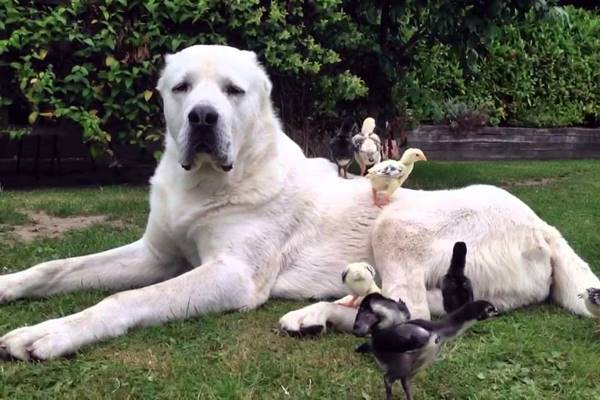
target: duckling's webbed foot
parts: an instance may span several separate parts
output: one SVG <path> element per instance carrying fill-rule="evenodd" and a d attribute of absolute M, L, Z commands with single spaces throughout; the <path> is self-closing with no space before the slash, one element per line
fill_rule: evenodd
<path fill-rule="evenodd" d="M 359 163 L 360 170 L 360 174 L 361 176 L 365 176 L 367 171 L 366 165 L 365 165 L 361 163 L 360 165 Z"/>
<path fill-rule="evenodd" d="M 352 308 L 356 308 L 360 305 L 360 301 L 359 300 L 358 305 L 356 303 L 357 299 L 363 300 L 362 299 L 356 296 L 352 295 L 348 295 L 344 297 L 333 302 L 336 304 L 347 307 Z"/>
<path fill-rule="evenodd" d="M 386 191 L 384 197 L 383 203 L 379 203 L 383 205 L 385 205 L 384 206 L 389 204 L 391 201 L 391 197 L 390 193 Z"/>
<path fill-rule="evenodd" d="M 381 208 L 381 206 L 379 202 L 379 195 L 376 189 L 372 188 L 372 196 L 374 205 L 380 208 Z"/>

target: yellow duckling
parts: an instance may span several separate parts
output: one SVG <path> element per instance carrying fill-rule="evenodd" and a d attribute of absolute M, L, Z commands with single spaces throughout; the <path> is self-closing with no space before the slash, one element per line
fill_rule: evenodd
<path fill-rule="evenodd" d="M 372 293 L 381 293 L 380 289 L 375 282 L 375 269 L 369 264 L 365 262 L 350 263 L 342 273 L 342 281 L 348 288 L 351 294 L 334 302 L 337 304 L 353 308 L 358 308 L 364 297 Z"/>
<path fill-rule="evenodd" d="M 374 204 L 379 207 L 389 204 L 392 195 L 406 180 L 414 168 L 414 163 L 418 161 L 426 161 L 427 159 L 423 152 L 419 149 L 409 148 L 403 153 L 402 157 L 399 161 L 393 160 L 387 160 L 379 163 L 369 169 L 367 176 L 371 181 L 373 198 Z M 384 193 L 384 199 L 382 202 L 379 198 L 380 191 Z"/>

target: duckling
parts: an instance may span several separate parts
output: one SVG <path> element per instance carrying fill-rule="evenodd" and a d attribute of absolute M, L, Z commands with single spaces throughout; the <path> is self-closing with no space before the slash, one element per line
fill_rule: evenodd
<path fill-rule="evenodd" d="M 456 242 L 453 248 L 452 256 L 450 266 L 447 273 L 443 278 L 441 286 L 444 310 L 449 314 L 463 305 L 469 302 L 473 301 L 473 291 L 471 281 L 465 276 L 464 272 L 466 261 L 467 248 L 465 242 Z"/>
<path fill-rule="evenodd" d="M 377 164 L 368 170 L 367 178 L 371 181 L 373 202 L 379 208 L 390 203 L 391 195 L 401 186 L 401 180 L 406 174 L 406 170 L 399 161 L 391 160 L 387 160 Z M 380 193 L 384 192 L 384 200 L 380 201 Z"/>
<path fill-rule="evenodd" d="M 338 175 L 348 180 L 347 171 L 354 158 L 354 154 L 355 148 L 352 139 L 354 133 L 358 131 L 358 127 L 352 117 L 348 117 L 343 121 L 342 125 L 334 137 L 330 140 L 329 145 L 332 159 L 336 164 L 338 168 Z"/>
<path fill-rule="evenodd" d="M 412 400 L 411 385 L 411 380 L 414 375 L 434 362 L 445 342 L 457 337 L 477 321 L 486 319 L 498 314 L 497 310 L 491 303 L 481 300 L 468 303 L 449 315 L 446 320 L 433 322 L 419 319 L 403 322 L 406 317 L 406 313 L 399 304 L 378 294 L 371 294 L 364 299 L 359 308 L 355 321 L 353 330 L 356 335 L 361 336 L 371 333 L 371 349 L 378 363 L 384 372 L 384 380 L 386 395 L 386 400 L 392 400 L 392 385 L 397 379 L 401 381 L 407 400 Z"/>
<path fill-rule="evenodd" d="M 381 291 L 374 280 L 375 276 L 375 268 L 366 262 L 350 263 L 344 270 L 342 274 L 342 281 L 348 288 L 351 294 L 334 302 L 337 304 L 353 308 L 358 308 L 363 298 L 372 293 L 380 293 Z"/>
<path fill-rule="evenodd" d="M 368 117 L 363 122 L 361 132 L 352 137 L 352 142 L 355 148 L 354 156 L 360 167 L 360 172 L 361 176 L 364 176 L 368 167 L 378 163 L 381 161 L 381 140 L 378 135 L 374 132 L 375 126 L 375 121 L 372 117 Z"/>
<path fill-rule="evenodd" d="M 407 172 L 401 177 L 400 182 L 400 187 L 407 180 L 412 171 L 414 167 L 414 163 L 420 161 L 427 161 L 426 157 L 422 150 L 415 148 L 408 148 L 403 154 L 399 161 L 403 167 Z"/>
<path fill-rule="evenodd" d="M 381 207 L 390 203 L 391 196 L 398 188 L 402 186 L 414 168 L 414 163 L 421 160 L 426 161 L 427 159 L 424 154 L 420 149 L 415 149 L 411 148 L 406 150 L 403 154 L 402 158 L 398 161 L 392 160 L 387 160 L 377 164 L 369 169 L 367 176 L 371 181 L 373 201 L 376 206 Z M 379 198 L 381 192 L 385 193 L 383 202 Z"/>
<path fill-rule="evenodd" d="M 359 132 L 363 135 L 367 135 L 373 133 L 375 129 L 376 125 L 375 119 L 371 117 L 368 117 L 363 120 L 363 123 L 361 127 L 361 132 Z"/>
<path fill-rule="evenodd" d="M 578 295 L 578 297 L 584 300 L 586 307 L 593 317 L 600 319 L 600 289 L 594 288 L 587 288 L 586 291 Z M 599 324 L 595 332 L 600 336 L 600 326 Z"/>

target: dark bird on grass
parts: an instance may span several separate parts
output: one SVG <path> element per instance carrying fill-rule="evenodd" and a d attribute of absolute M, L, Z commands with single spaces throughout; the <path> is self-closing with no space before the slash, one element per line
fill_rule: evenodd
<path fill-rule="evenodd" d="M 600 289 L 594 288 L 587 288 L 586 291 L 578 295 L 578 297 L 584 300 L 587 309 L 594 318 L 600 319 Z M 599 324 L 596 331 L 599 336 L 600 334 L 600 326 Z"/>
<path fill-rule="evenodd" d="M 358 132 L 358 126 L 352 117 L 348 117 L 343 121 L 342 125 L 335 135 L 330 141 L 329 145 L 332 159 L 336 164 L 338 168 L 338 175 L 347 179 L 347 171 L 354 158 L 355 147 L 352 141 L 352 137 Z"/>
<path fill-rule="evenodd" d="M 465 242 L 456 242 L 454 246 L 450 266 L 447 273 L 443 278 L 441 288 L 442 293 L 444 310 L 449 314 L 465 304 L 473 301 L 473 291 L 471 281 L 465 276 L 465 269 L 467 249 Z"/>
<path fill-rule="evenodd" d="M 361 303 L 354 325 L 354 333 L 361 337 L 371 332 L 371 344 L 370 349 L 373 353 L 377 362 L 384 372 L 384 380 L 386 395 L 386 400 L 392 400 L 392 386 L 395 381 L 400 380 L 407 400 L 412 400 L 411 385 L 411 380 L 414 375 L 434 362 L 445 342 L 457 337 L 477 321 L 486 319 L 498 314 L 497 310 L 491 303 L 482 300 L 468 303 L 452 313 L 443 321 L 430 321 L 419 319 L 404 321 L 409 314 L 404 303 L 400 301 L 396 302 L 379 294 L 369 294 Z"/>

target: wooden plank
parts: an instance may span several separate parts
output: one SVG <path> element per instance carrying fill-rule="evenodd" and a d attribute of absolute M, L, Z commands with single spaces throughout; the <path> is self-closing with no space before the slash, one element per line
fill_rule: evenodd
<path fill-rule="evenodd" d="M 564 128 L 542 129 L 506 127 L 486 127 L 470 131 L 455 131 L 446 126 L 433 126 L 423 125 L 408 134 L 409 146 L 422 148 L 431 159 L 446 160 L 490 160 L 513 159 L 600 159 L 600 129 L 578 128 Z"/>

